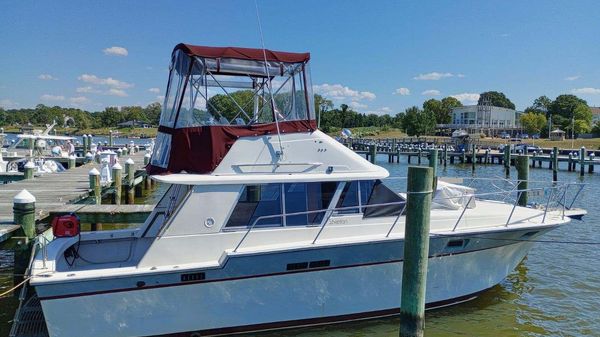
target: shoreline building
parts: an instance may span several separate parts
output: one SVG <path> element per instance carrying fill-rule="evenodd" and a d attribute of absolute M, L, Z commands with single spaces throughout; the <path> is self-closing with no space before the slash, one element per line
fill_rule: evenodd
<path fill-rule="evenodd" d="M 489 137 L 498 136 L 502 134 L 507 134 L 513 136 L 523 133 L 520 123 L 520 117 L 522 112 L 517 110 L 494 106 L 487 104 L 482 105 L 471 105 L 453 108 L 452 111 L 452 124 L 438 124 L 437 127 L 450 133 L 456 130 L 462 129 L 466 131 L 470 134 L 484 134 Z"/>
<path fill-rule="evenodd" d="M 590 108 L 592 112 L 592 126 L 593 126 L 598 122 L 600 122 L 600 107 L 590 107 Z"/>

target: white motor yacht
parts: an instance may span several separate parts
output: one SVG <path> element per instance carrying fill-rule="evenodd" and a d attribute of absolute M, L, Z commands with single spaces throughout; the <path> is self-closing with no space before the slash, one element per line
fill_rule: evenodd
<path fill-rule="evenodd" d="M 42 247 L 31 264 L 31 284 L 39 297 L 50 337 L 186 336 L 227 335 L 243 332 L 286 328 L 388 316 L 399 314 L 402 276 L 406 198 L 385 185 L 388 170 L 371 163 L 317 129 L 309 67 L 310 54 L 243 48 L 220 48 L 178 44 L 173 51 L 169 78 L 158 135 L 148 170 L 155 180 L 169 187 L 145 223 L 136 228 L 61 235 Z M 565 215 L 566 184 L 543 189 L 548 202 L 540 207 L 519 207 L 516 203 L 492 193 L 478 196 L 473 189 L 440 182 L 431 213 L 431 231 L 426 299 L 428 309 L 468 300 L 502 281 L 520 263 L 539 236 L 571 221 Z M 507 192 L 512 198 L 529 191 L 515 190 Z"/>

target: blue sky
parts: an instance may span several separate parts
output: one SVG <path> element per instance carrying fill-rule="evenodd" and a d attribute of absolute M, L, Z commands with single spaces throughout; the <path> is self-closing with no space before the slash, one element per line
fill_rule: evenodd
<path fill-rule="evenodd" d="M 472 104 L 478 93 L 488 90 L 502 91 L 522 110 L 543 93 L 552 98 L 564 93 L 574 93 L 596 107 L 600 104 L 600 3 L 593 1 L 289 1 L 258 0 L 266 47 L 275 50 L 311 52 L 313 84 L 317 92 L 334 99 L 335 104 L 347 103 L 359 111 L 395 114 L 412 105 L 421 105 L 424 100 L 454 95 L 467 104 Z M 261 47 L 254 1 L 104 1 L 2 1 L 0 15 L 0 106 L 7 108 L 32 107 L 39 103 L 84 108 L 96 112 L 107 106 L 142 105 L 159 100 L 164 93 L 171 50 L 179 42 L 203 45 Z"/>

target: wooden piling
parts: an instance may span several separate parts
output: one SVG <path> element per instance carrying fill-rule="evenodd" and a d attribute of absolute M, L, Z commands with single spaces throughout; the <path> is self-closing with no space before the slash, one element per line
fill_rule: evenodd
<path fill-rule="evenodd" d="M 447 148 L 447 144 L 444 144 L 443 151 L 443 164 L 444 168 L 447 167 L 448 153 Z"/>
<path fill-rule="evenodd" d="M 422 153 L 422 151 L 420 147 L 418 149 L 417 161 L 418 165 L 421 165 L 422 157 L 421 159 Z"/>
<path fill-rule="evenodd" d="M 579 158 L 580 172 L 580 176 L 583 177 L 585 173 L 585 156 L 586 150 L 585 152 L 585 147 L 581 147 L 579 153 Z"/>
<path fill-rule="evenodd" d="M 24 166 L 24 179 L 26 180 L 33 179 L 34 175 L 35 165 L 30 159 Z"/>
<path fill-rule="evenodd" d="M 94 200 L 96 205 L 100 205 L 101 203 L 101 187 L 102 189 L 100 182 L 100 173 L 96 168 L 92 168 L 89 172 L 89 187 L 93 196 L 94 196 Z"/>
<path fill-rule="evenodd" d="M 508 144 L 506 144 L 504 148 L 504 156 L 503 161 L 504 159 L 504 165 L 506 179 L 510 177 L 510 164 L 511 158 L 510 149 L 510 145 Z"/>
<path fill-rule="evenodd" d="M 529 157 L 526 155 L 517 155 L 516 165 L 518 174 L 518 190 L 528 190 L 529 166 Z M 523 207 L 527 206 L 528 200 L 528 192 L 520 192 L 518 201 L 518 205 Z"/>
<path fill-rule="evenodd" d="M 475 144 L 472 144 L 471 152 L 472 154 L 471 160 L 472 172 L 475 172 L 476 164 L 476 158 L 477 158 L 476 154 L 477 152 Z"/>
<path fill-rule="evenodd" d="M 68 158 L 68 169 L 72 169 L 76 167 L 76 159 L 75 155 L 70 155 Z"/>
<path fill-rule="evenodd" d="M 553 147 L 552 161 L 553 181 L 554 182 L 558 181 L 557 180 L 558 165 L 558 161 L 559 151 L 557 146 Z"/>
<path fill-rule="evenodd" d="M 109 130 L 109 146 L 111 146 L 112 148 L 113 144 L 113 131 L 111 130 Z"/>
<path fill-rule="evenodd" d="M 429 242 L 430 212 L 433 182 L 433 169 L 429 167 L 408 167 L 408 174 L 405 239 L 404 244 L 404 255 L 402 279 L 400 322 L 400 337 L 422 337 L 424 333 L 425 317 L 424 318 Z"/>
<path fill-rule="evenodd" d="M 25 236 L 30 239 L 34 238 L 36 236 L 35 219 L 35 206 L 36 198 L 30 193 L 25 189 L 24 189 L 16 195 L 13 199 L 13 211 L 14 223 L 20 226 L 23 231 Z"/>
<path fill-rule="evenodd" d="M 118 162 L 113 165 L 112 169 L 113 187 L 114 190 L 113 201 L 114 204 L 119 205 L 121 204 L 122 182 L 122 167 Z"/>
<path fill-rule="evenodd" d="M 437 186 L 437 177 L 438 157 L 438 151 L 437 149 L 433 149 L 429 151 L 429 167 L 432 168 L 433 172 L 433 190 L 436 190 Z"/>
<path fill-rule="evenodd" d="M 371 144 L 369 147 L 369 159 L 371 163 L 375 164 L 375 161 L 377 150 L 376 144 Z"/>
<path fill-rule="evenodd" d="M 134 161 L 130 158 L 129 157 L 125 163 L 125 170 L 127 175 L 126 179 L 126 183 L 127 189 L 126 187 L 127 199 L 127 204 L 134 204 L 135 202 L 135 193 L 134 186 L 135 172 Z"/>
<path fill-rule="evenodd" d="M 571 172 L 572 170 L 573 155 L 572 152 L 569 152 L 568 159 L 568 171 Z"/>

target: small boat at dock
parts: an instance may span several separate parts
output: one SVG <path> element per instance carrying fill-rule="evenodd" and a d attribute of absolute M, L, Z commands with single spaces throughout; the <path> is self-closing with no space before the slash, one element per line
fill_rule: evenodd
<path fill-rule="evenodd" d="M 210 47 L 180 44 L 174 48 L 158 134 L 148 170 L 155 180 L 170 186 L 146 221 L 137 228 L 93 232 L 65 231 L 68 221 L 77 229 L 73 215 L 56 224 L 53 241 L 40 241 L 40 248 L 31 264 L 31 284 L 40 302 L 50 337 L 202 336 L 221 335 L 341 322 L 395 315 L 399 313 L 402 282 L 406 195 L 387 186 L 389 171 L 366 160 L 318 129 L 310 77 L 310 54 L 234 47 Z M 571 220 L 565 213 L 568 184 L 556 184 L 542 189 L 548 203 L 538 207 L 521 207 L 515 203 L 523 189 L 479 194 L 472 188 L 440 181 L 433 197 L 426 304 L 429 309 L 467 301 L 502 281 L 525 258 L 535 239 Z M 217 90 L 234 103 L 235 111 L 225 110 L 207 93 Z M 243 95 L 231 95 L 236 91 L 245 91 Z"/>

